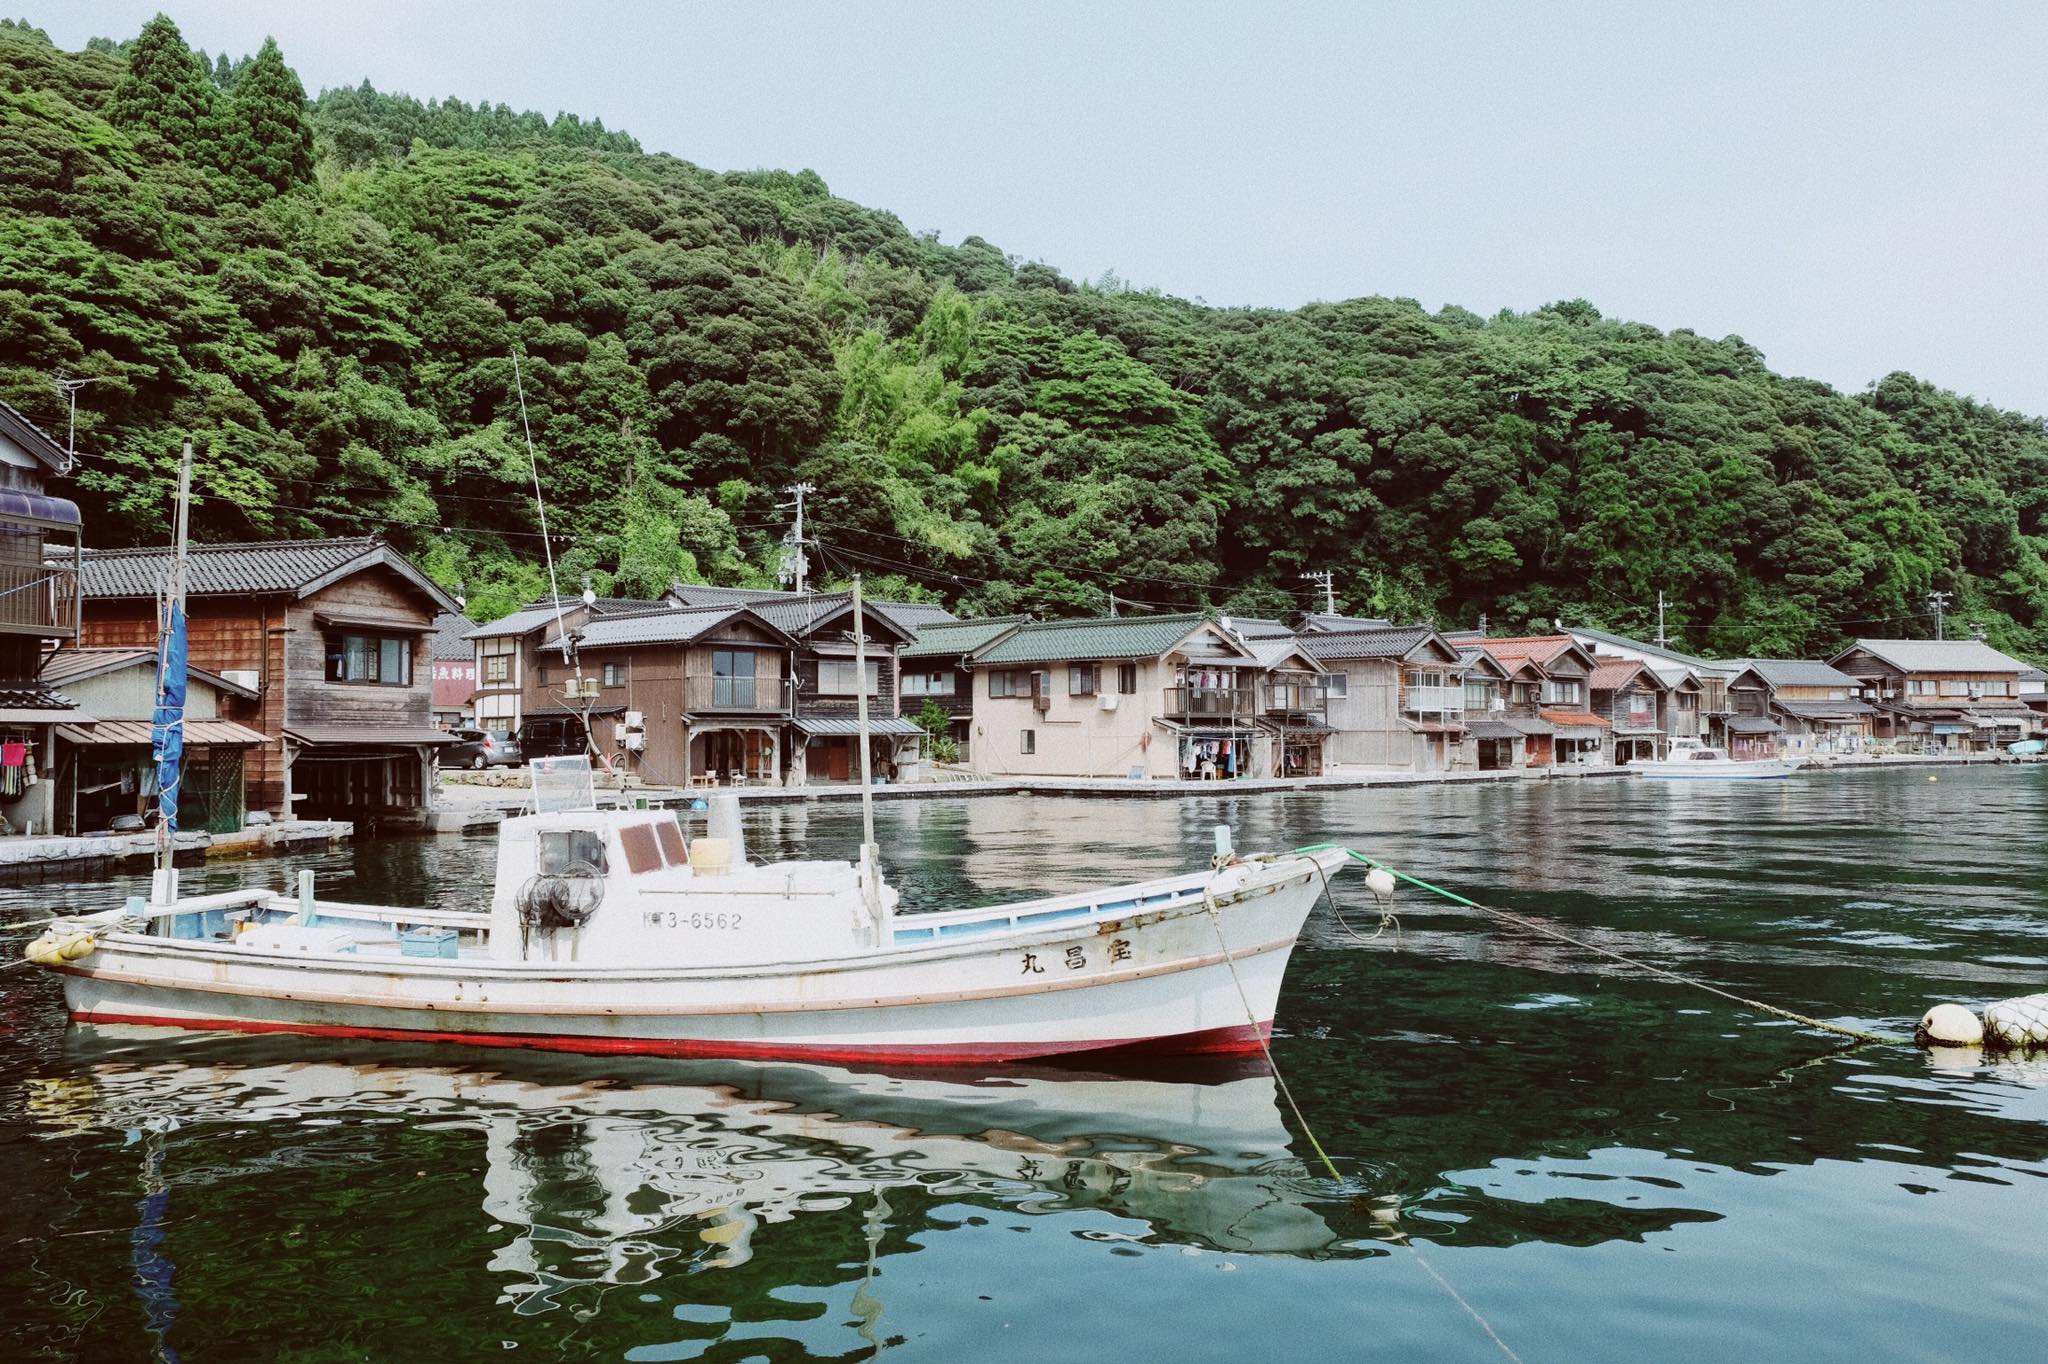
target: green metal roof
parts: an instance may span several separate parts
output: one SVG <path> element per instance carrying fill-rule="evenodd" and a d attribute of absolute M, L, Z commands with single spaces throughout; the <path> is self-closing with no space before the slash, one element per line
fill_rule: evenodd
<path fill-rule="evenodd" d="M 927 623 L 921 626 L 915 641 L 899 650 L 898 657 L 902 659 L 964 655 L 991 643 L 1031 619 L 1026 615 L 1018 614 L 991 618 Z"/>
<path fill-rule="evenodd" d="M 1197 614 L 1027 623 L 969 655 L 968 661 L 976 665 L 1028 664 L 1103 659 L 1144 659 L 1160 657 L 1203 626 L 1207 617 Z"/>

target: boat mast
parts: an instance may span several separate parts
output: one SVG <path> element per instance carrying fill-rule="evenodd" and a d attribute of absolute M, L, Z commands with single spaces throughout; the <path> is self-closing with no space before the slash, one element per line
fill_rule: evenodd
<path fill-rule="evenodd" d="M 878 879 L 878 849 L 875 844 L 871 773 L 871 754 L 864 618 L 861 575 L 856 571 L 852 576 L 851 590 L 856 671 L 856 686 L 863 835 L 861 858 L 863 869 L 862 881 L 879 924 L 880 902 Z"/>
<path fill-rule="evenodd" d="M 169 904 L 176 898 L 173 866 L 178 788 L 182 784 L 185 652 L 185 623 L 190 488 L 193 462 L 192 443 L 184 442 L 180 461 L 174 519 L 174 540 L 165 603 L 160 624 L 158 672 L 159 700 L 156 743 L 159 765 L 159 818 L 152 890 L 158 903 Z M 170 766 L 172 781 L 167 789 L 162 783 L 166 750 L 174 746 L 177 752 Z M 173 648 L 181 655 L 172 659 Z"/>

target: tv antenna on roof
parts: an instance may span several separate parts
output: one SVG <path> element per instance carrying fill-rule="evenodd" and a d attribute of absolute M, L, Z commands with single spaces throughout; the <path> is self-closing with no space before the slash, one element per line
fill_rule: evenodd
<path fill-rule="evenodd" d="M 76 462 L 75 437 L 75 422 L 78 391 L 86 386 L 103 380 L 104 376 L 96 377 L 75 378 L 59 375 L 52 379 L 52 387 L 67 400 L 69 412 L 67 426 L 66 455 L 72 462 Z"/>

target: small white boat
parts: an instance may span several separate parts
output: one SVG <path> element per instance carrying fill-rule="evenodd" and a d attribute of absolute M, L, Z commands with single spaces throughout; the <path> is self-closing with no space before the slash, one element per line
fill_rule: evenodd
<path fill-rule="evenodd" d="M 1772 779 L 1789 777 L 1805 763 L 1805 758 L 1731 759 L 1725 750 L 1708 746 L 1697 739 L 1679 738 L 1673 740 L 1666 759 L 1630 762 L 1627 769 L 1645 778 L 1665 780 L 1737 780 Z"/>
<path fill-rule="evenodd" d="M 76 1019 L 264 1032 L 449 1041 L 578 1051 L 943 1063 L 999 1061 L 1114 1048 L 1184 1053 L 1255 1051 L 1269 1032 L 1288 956 L 1325 880 L 1346 865 L 1342 850 L 1236 860 L 1193 874 L 990 908 L 906 914 L 870 859 L 749 864 L 709 838 L 688 849 L 677 819 L 664 812 L 582 809 L 513 817 L 502 826 L 490 914 L 339 904 L 257 888 L 57 920 L 30 955 L 63 976 L 68 1009 Z"/>

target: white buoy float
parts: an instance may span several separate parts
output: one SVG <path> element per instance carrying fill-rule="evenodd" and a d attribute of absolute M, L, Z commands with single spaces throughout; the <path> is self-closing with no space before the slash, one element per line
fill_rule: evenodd
<path fill-rule="evenodd" d="M 1984 1027 L 1976 1014 L 1958 1004 L 1939 1004 L 1928 1010 L 1921 1019 L 1916 1030 L 1916 1039 L 1924 1045 L 1951 1047 L 1977 1047 L 1984 1041 Z"/>
<path fill-rule="evenodd" d="M 1986 1042 L 2009 1048 L 2037 1048 L 2048 1046 L 2048 992 L 1998 1001 L 1986 1006 L 1983 1016 Z"/>
<path fill-rule="evenodd" d="M 1393 875 L 1383 868 L 1375 867 L 1368 871 L 1365 880 L 1367 887 L 1376 898 L 1383 903 L 1391 899 L 1396 890 L 1396 881 Z"/>
<path fill-rule="evenodd" d="M 1983 1047 L 1996 1050 L 2027 1050 L 2048 1048 L 2048 992 L 1996 1001 L 1984 1007 L 1981 1019 L 1964 1006 L 1943 1003 L 1928 1010 L 1916 1029 L 1916 1042 L 1929 1047 Z"/>

